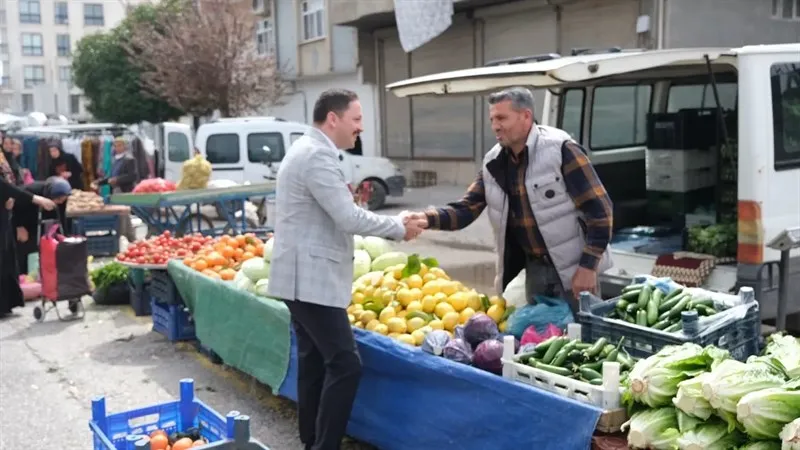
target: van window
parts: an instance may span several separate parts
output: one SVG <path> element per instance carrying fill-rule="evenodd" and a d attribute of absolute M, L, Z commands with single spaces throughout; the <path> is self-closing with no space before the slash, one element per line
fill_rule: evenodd
<path fill-rule="evenodd" d="M 206 156 L 209 163 L 216 164 L 225 164 L 238 163 L 240 160 L 239 137 L 237 134 L 215 134 L 208 137 L 206 143 Z"/>
<path fill-rule="evenodd" d="M 304 136 L 304 133 L 291 133 L 290 136 L 289 144 L 291 145 L 297 140 L 301 137 Z"/>
<path fill-rule="evenodd" d="M 284 146 L 282 133 L 275 132 L 271 133 L 252 133 L 247 136 L 248 158 L 250 162 L 278 162 L 282 160 L 284 156 Z M 264 147 L 268 147 L 270 151 L 269 156 L 264 151 Z"/>
<path fill-rule="evenodd" d="M 188 139 L 185 134 L 178 132 L 169 132 L 167 136 L 167 154 L 169 162 L 182 162 L 188 160 L 190 157 L 190 151 Z"/>
<path fill-rule="evenodd" d="M 667 112 L 672 113 L 677 112 L 682 109 L 694 109 L 715 108 L 717 106 L 712 86 L 708 83 L 704 84 L 693 84 L 673 85 L 669 87 Z M 737 99 L 737 83 L 717 83 L 717 89 L 720 100 L 720 104 L 723 110 L 735 110 Z"/>
<path fill-rule="evenodd" d="M 570 134 L 577 142 L 582 143 L 582 133 L 584 96 L 585 92 L 583 88 L 566 89 L 562 97 L 562 102 L 561 120 L 558 127 Z"/>
<path fill-rule="evenodd" d="M 590 147 L 592 151 L 645 145 L 646 140 L 646 118 L 650 110 L 652 85 L 628 85 L 626 86 L 603 86 L 594 88 L 591 122 Z"/>
<path fill-rule="evenodd" d="M 783 170 L 800 167 L 800 61 L 792 63 L 777 63 L 772 65 L 770 69 L 773 119 L 775 170 Z"/>

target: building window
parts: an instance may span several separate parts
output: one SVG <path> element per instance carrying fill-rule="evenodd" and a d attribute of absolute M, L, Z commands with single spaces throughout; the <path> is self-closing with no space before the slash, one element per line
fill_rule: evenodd
<path fill-rule="evenodd" d="M 68 2 L 56 2 L 54 5 L 54 24 L 69 24 Z"/>
<path fill-rule="evenodd" d="M 69 34 L 59 34 L 56 36 L 57 42 L 57 55 L 60 57 L 69 57 L 71 54 L 71 42 Z"/>
<path fill-rule="evenodd" d="M 168 152 L 168 158 L 170 162 L 183 162 L 187 160 L 191 157 L 188 139 L 183 133 L 175 132 L 169 132 L 167 136 Z"/>
<path fill-rule="evenodd" d="M 3 76 L 0 82 L 0 86 L 7 89 L 10 88 L 10 77 L 8 76 Z"/>
<path fill-rule="evenodd" d="M 23 70 L 24 74 L 24 88 L 31 88 L 38 85 L 45 84 L 45 71 L 44 66 L 40 65 L 32 65 L 28 66 L 24 66 Z"/>
<path fill-rule="evenodd" d="M 59 81 L 67 84 L 70 88 L 72 87 L 71 76 L 71 66 L 66 65 L 68 66 L 60 66 L 59 69 Z"/>
<path fill-rule="evenodd" d="M 19 7 L 20 23 L 41 24 L 41 17 L 40 2 L 37 0 L 20 0 Z"/>
<path fill-rule="evenodd" d="M 239 163 L 240 159 L 239 138 L 238 134 L 213 134 L 208 137 L 206 143 L 206 156 L 209 163 L 216 164 L 226 164 Z"/>
<path fill-rule="evenodd" d="M 34 109 L 34 101 L 33 94 L 22 94 L 22 106 L 23 112 L 32 112 Z"/>
<path fill-rule="evenodd" d="M 306 41 L 313 40 L 325 37 L 325 25 L 324 4 L 324 0 L 306 0 L 302 2 L 301 6 L 303 25 L 303 40 Z"/>
<path fill-rule="evenodd" d="M 269 55 L 274 53 L 275 49 L 274 32 L 271 19 L 265 19 L 258 22 L 256 32 L 257 51 L 259 55 Z"/>
<path fill-rule="evenodd" d="M 7 15 L 5 10 L 0 10 L 0 25 L 6 25 L 7 23 Z"/>
<path fill-rule="evenodd" d="M 284 156 L 284 150 L 283 135 L 280 133 L 252 133 L 247 136 L 248 152 L 248 158 L 250 162 L 262 163 L 273 162 L 280 162 Z"/>
<path fill-rule="evenodd" d="M 22 33 L 21 37 L 22 45 L 22 56 L 43 56 L 43 44 L 42 35 L 38 33 Z"/>
<path fill-rule="evenodd" d="M 104 12 L 102 4 L 84 4 L 84 25 L 89 26 L 104 26 Z"/>
<path fill-rule="evenodd" d="M 773 64 L 770 69 L 772 102 L 773 120 L 775 170 L 783 170 L 800 167 L 800 59 L 796 62 Z"/>
<path fill-rule="evenodd" d="M 8 55 L 8 44 L 6 43 L 0 43 L 0 55 Z"/>
<path fill-rule="evenodd" d="M 772 0 L 772 12 L 773 18 L 781 20 L 800 20 L 800 0 Z"/>
<path fill-rule="evenodd" d="M 75 115 L 81 114 L 80 113 L 80 95 L 74 94 L 76 95 L 70 95 L 69 100 L 70 98 L 70 114 Z"/>
<path fill-rule="evenodd" d="M 595 88 L 590 126 L 590 147 L 592 151 L 640 146 L 644 145 L 646 141 L 646 117 L 650 111 L 652 86 L 648 85 L 629 85 L 627 86 L 604 86 Z"/>

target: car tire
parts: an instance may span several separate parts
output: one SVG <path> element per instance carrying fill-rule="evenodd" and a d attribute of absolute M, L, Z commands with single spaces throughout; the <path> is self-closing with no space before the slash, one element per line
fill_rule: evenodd
<path fill-rule="evenodd" d="M 386 187 L 380 181 L 372 179 L 374 180 L 367 180 L 370 182 L 372 190 L 370 198 L 367 206 L 370 211 L 374 211 L 381 208 L 385 205 L 388 194 Z"/>

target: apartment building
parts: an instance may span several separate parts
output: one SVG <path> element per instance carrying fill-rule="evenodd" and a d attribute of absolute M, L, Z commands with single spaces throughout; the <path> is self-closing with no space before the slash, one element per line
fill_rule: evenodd
<path fill-rule="evenodd" d="M 127 7 L 139 1 L 133 0 L 0 0 L 0 56 L 3 68 L 2 84 L 0 88 L 0 109 L 20 114 L 36 111 L 59 114 L 80 119 L 87 114 L 81 92 L 71 83 L 71 55 L 79 40 L 85 35 L 113 28 L 125 17 Z"/>

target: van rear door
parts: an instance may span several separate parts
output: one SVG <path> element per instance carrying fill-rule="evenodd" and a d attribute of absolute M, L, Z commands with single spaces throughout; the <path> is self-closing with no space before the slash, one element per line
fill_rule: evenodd
<path fill-rule="evenodd" d="M 242 138 L 238 132 L 231 131 L 209 134 L 206 138 L 204 145 L 206 159 L 212 166 L 212 180 L 226 180 L 233 181 L 240 184 L 245 181 L 245 167 L 247 163 L 247 151 Z"/>
<path fill-rule="evenodd" d="M 287 145 L 284 135 L 281 131 L 277 130 L 271 131 L 248 131 L 246 136 L 247 156 L 247 162 L 245 172 L 245 180 L 254 184 L 265 182 L 265 175 L 272 176 L 277 173 L 280 163 L 284 157 Z"/>
<path fill-rule="evenodd" d="M 163 150 L 160 153 L 163 163 L 163 178 L 172 181 L 176 182 L 180 179 L 181 175 L 182 164 L 187 160 L 192 157 L 193 151 L 191 127 L 185 124 L 168 122 L 161 124 L 161 131 L 158 136 L 161 142 L 156 147 Z"/>

